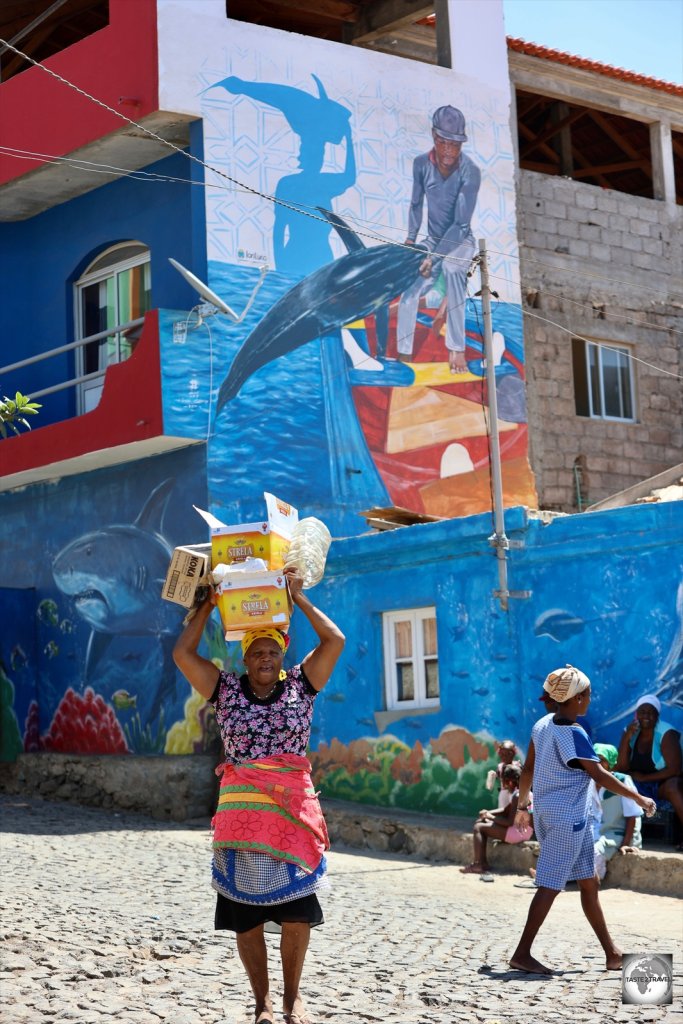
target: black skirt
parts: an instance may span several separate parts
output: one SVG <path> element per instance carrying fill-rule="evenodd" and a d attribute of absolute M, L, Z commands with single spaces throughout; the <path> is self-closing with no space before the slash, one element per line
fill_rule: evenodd
<path fill-rule="evenodd" d="M 255 905 L 236 902 L 217 892 L 217 899 L 214 926 L 216 930 L 229 930 L 239 933 L 245 933 L 265 923 L 267 931 L 280 932 L 282 923 L 306 923 L 315 928 L 324 923 L 322 909 L 315 893 L 279 904 L 271 905 Z"/>

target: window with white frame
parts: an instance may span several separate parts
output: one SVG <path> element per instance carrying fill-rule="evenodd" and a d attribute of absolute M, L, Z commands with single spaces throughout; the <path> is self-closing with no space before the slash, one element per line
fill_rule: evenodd
<path fill-rule="evenodd" d="M 635 418 L 635 393 L 632 363 L 628 347 L 609 343 L 597 343 L 574 337 L 572 341 L 572 352 L 576 415 L 609 420 L 619 420 L 633 422 Z"/>
<path fill-rule="evenodd" d="M 90 343 L 77 350 L 78 354 L 76 366 L 78 376 L 95 375 L 79 386 L 79 412 L 88 412 L 97 405 L 102 390 L 104 374 L 108 366 L 125 360 L 131 355 L 140 336 L 141 326 L 124 327 L 143 316 L 151 306 L 151 273 L 149 248 L 140 242 L 128 241 L 111 247 L 97 257 L 75 284 L 75 307 L 77 338 L 86 338 L 121 326 L 126 328 Z"/>
<path fill-rule="evenodd" d="M 383 615 L 383 628 L 385 671 L 385 685 L 387 709 L 424 708 L 438 706 L 440 698 L 435 608 L 431 607 L 388 612 Z"/>

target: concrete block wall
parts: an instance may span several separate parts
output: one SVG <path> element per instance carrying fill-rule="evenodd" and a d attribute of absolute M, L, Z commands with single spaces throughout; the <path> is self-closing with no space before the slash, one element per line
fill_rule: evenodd
<path fill-rule="evenodd" d="M 533 172 L 519 171 L 517 195 L 529 415 L 529 450 L 542 508 L 568 512 L 603 499 L 683 461 L 683 332 L 683 309 L 683 207 Z M 588 418 L 576 414 L 572 364 L 572 334 L 593 341 L 628 345 L 637 360 L 631 363 L 636 385 L 636 423 Z M 574 465 L 582 465 L 579 500 Z"/>

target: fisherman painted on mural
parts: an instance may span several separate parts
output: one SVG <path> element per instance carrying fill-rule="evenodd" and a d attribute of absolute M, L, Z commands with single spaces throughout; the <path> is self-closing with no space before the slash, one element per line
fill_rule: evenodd
<path fill-rule="evenodd" d="M 429 152 L 416 157 L 413 163 L 413 184 L 406 244 L 414 244 L 421 229 L 425 197 L 427 202 L 427 234 L 426 243 L 430 253 L 422 262 L 415 282 L 402 295 L 398 309 L 397 342 L 398 358 L 405 362 L 412 361 L 415 327 L 420 299 L 435 287 L 442 272 L 445 282 L 446 345 L 451 373 L 467 373 L 465 354 L 465 311 L 467 272 L 475 252 L 475 242 L 470 223 L 476 204 L 481 178 L 480 170 L 461 148 L 467 140 L 464 115 L 456 108 L 448 105 L 437 108 L 432 117 L 433 148 Z"/>

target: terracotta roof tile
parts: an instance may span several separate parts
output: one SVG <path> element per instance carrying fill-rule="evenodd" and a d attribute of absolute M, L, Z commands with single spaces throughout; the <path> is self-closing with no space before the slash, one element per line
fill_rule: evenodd
<path fill-rule="evenodd" d="M 590 71 L 645 87 L 662 91 L 674 95 L 683 95 L 683 86 L 671 83 L 634 72 L 570 54 L 516 38 L 507 37 L 508 48 L 513 51 L 581 69 Z"/>

